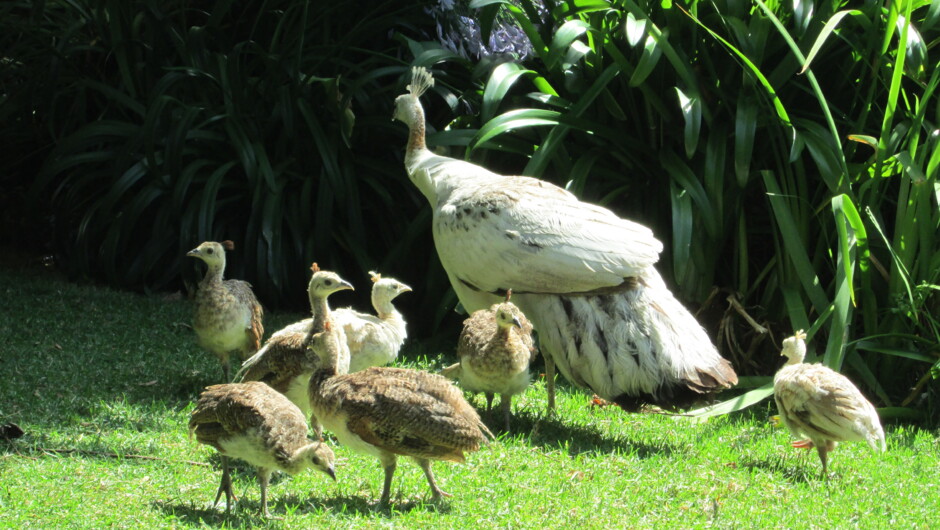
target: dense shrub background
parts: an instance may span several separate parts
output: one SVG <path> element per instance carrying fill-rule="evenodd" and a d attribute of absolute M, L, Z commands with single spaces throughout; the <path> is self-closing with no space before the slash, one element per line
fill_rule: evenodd
<path fill-rule="evenodd" d="M 940 340 L 938 321 L 940 113 L 937 101 L 940 4 L 927 2 L 791 2 L 499 1 L 448 2 L 329 4 L 285 0 L 265 2 L 77 1 L 11 2 L 0 4 L 0 123 L 5 235 L 19 245 L 48 241 L 60 267 L 71 273 L 137 289 L 167 289 L 198 277 L 183 253 L 203 239 L 235 239 L 231 275 L 248 278 L 269 306 L 303 308 L 307 265 L 315 260 L 364 286 L 365 271 L 378 268 L 416 286 L 415 296 L 402 298 L 416 337 L 450 331 L 460 321 L 432 246 L 426 202 L 407 182 L 400 160 L 406 132 L 388 118 L 412 63 L 432 67 L 439 83 L 426 98 L 431 146 L 504 172 L 541 176 L 652 227 L 667 246 L 660 267 L 681 298 L 697 309 L 721 349 L 746 377 L 741 386 L 756 388 L 745 401 L 766 397 L 781 335 L 805 327 L 824 363 L 848 371 L 889 414 L 931 413 Z"/>

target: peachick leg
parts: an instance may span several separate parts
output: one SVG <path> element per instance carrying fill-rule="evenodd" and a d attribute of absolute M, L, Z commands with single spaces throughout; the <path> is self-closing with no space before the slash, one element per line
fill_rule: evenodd
<path fill-rule="evenodd" d="M 508 394 L 501 394 L 500 398 L 501 400 L 500 405 L 503 412 L 504 419 L 505 425 L 505 430 L 510 431 L 511 408 L 511 396 Z"/>
<path fill-rule="evenodd" d="M 223 493 L 226 495 L 226 512 L 228 513 L 230 510 L 232 500 L 237 501 L 238 500 L 234 493 L 228 463 L 228 458 L 221 454 L 222 468 L 223 472 L 219 488 L 213 504 L 213 508 L 217 504 Z"/>
<path fill-rule="evenodd" d="M 451 497 L 452 495 L 441 490 L 436 483 L 431 467 L 431 463 L 428 459 L 415 457 L 414 459 L 421 467 L 425 474 L 432 492 L 432 500 L 437 501 L 444 497 Z"/>
<path fill-rule="evenodd" d="M 546 374 L 546 387 L 548 404 L 547 402 L 547 410 L 550 414 L 554 414 L 556 405 L 555 404 L 555 364 L 552 358 L 548 355 L 544 355 Z"/>
<path fill-rule="evenodd" d="M 393 454 L 384 454 L 381 458 L 385 473 L 383 489 L 380 501 L 380 506 L 387 506 L 390 499 L 390 491 L 393 477 L 397 464 L 397 457 Z"/>
<path fill-rule="evenodd" d="M 261 505 L 259 510 L 259 514 L 266 518 L 270 518 L 270 514 L 268 510 L 267 499 L 267 489 L 270 481 L 271 471 L 264 468 L 258 468 L 257 474 L 260 486 L 261 501 Z"/>

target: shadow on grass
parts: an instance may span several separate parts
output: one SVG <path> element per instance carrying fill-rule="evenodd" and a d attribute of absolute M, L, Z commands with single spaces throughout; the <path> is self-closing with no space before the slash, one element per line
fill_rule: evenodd
<path fill-rule="evenodd" d="M 824 483 L 825 479 L 821 475 L 821 468 L 812 464 L 818 464 L 814 450 L 813 453 L 792 458 L 772 457 L 755 459 L 749 457 L 745 457 L 739 460 L 738 465 L 750 470 L 761 469 L 782 477 L 789 482 L 795 484 L 809 484 Z"/>
<path fill-rule="evenodd" d="M 550 416 L 520 410 L 513 415 L 509 433 L 500 428 L 492 429 L 497 439 L 523 437 L 527 443 L 551 449 L 562 449 L 573 455 L 588 453 L 606 453 L 619 452 L 633 454 L 640 458 L 647 458 L 654 455 L 666 456 L 683 452 L 671 443 L 651 444 L 616 436 L 608 436 L 596 426 L 567 423 L 557 415 Z M 484 411 L 482 414 L 487 420 L 488 425 L 502 425 L 502 416 L 497 413 L 490 418 Z"/>
<path fill-rule="evenodd" d="M 341 517 L 367 517 L 379 519 L 393 519 L 398 516 L 415 511 L 425 511 L 439 513 L 450 513 L 450 504 L 446 501 L 438 502 L 410 501 L 398 503 L 393 502 L 389 507 L 380 507 L 377 502 L 370 502 L 367 498 L 359 496 L 340 496 L 329 498 L 312 498 L 294 494 L 276 495 L 272 497 L 270 489 L 268 507 L 273 518 L 281 519 L 286 516 L 316 513 L 323 513 Z M 209 500 L 205 503 L 177 503 L 159 500 L 151 503 L 153 507 L 186 523 L 194 525 L 224 526 L 233 527 L 254 526 L 265 521 L 264 517 L 259 514 L 260 506 L 260 491 L 256 496 L 243 495 L 227 514 L 224 498 L 214 508 Z"/>

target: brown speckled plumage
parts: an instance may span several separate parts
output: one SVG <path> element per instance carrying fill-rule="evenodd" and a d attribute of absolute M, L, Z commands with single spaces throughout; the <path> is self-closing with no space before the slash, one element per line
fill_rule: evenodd
<path fill-rule="evenodd" d="M 529 365 L 534 356 L 535 350 L 531 334 L 532 326 L 519 309 L 508 301 L 501 304 L 495 304 L 488 309 L 476 311 L 466 320 L 458 342 L 457 353 L 460 362 L 445 368 L 442 372 L 445 376 L 459 381 L 463 388 L 472 392 L 485 392 L 488 411 L 491 407 L 494 394 L 500 394 L 505 426 L 509 430 L 511 399 L 513 395 L 523 392 L 529 383 Z"/>
<path fill-rule="evenodd" d="M 464 452 L 479 450 L 489 432 L 476 412 L 454 385 L 442 376 L 415 370 L 386 367 L 374 367 L 347 375 L 336 375 L 335 366 L 349 353 L 342 336 L 330 330 L 312 336 L 310 346 L 320 358 L 321 366 L 310 380 L 310 400 L 314 413 L 326 429 L 334 433 L 341 443 L 358 452 L 377 456 L 383 465 L 386 474 L 380 504 L 388 504 L 391 484 L 398 456 L 411 456 L 423 469 L 435 500 L 447 495 L 437 486 L 430 465 L 430 460 L 464 461 Z"/>
<path fill-rule="evenodd" d="M 225 260 L 225 249 L 232 250 L 233 244 L 229 241 L 221 242 L 205 242 L 186 254 L 204 261 L 208 265 L 208 269 L 196 292 L 193 328 L 197 334 L 199 344 L 216 355 L 222 364 L 225 380 L 230 381 L 230 354 L 236 352 L 241 360 L 254 353 L 260 347 L 263 335 L 263 309 L 255 296 L 249 283 L 239 280 L 224 280 Z"/>
<path fill-rule="evenodd" d="M 307 423 L 302 412 L 281 394 L 264 383 L 248 382 L 210 386 L 202 393 L 190 417 L 189 430 L 200 443 L 212 446 L 222 454 L 223 476 L 215 501 L 224 493 L 229 507 L 234 496 L 226 457 L 240 458 L 257 467 L 261 491 L 261 513 L 268 515 L 266 490 L 271 473 L 276 469 L 293 475 L 313 466 L 335 479 L 334 452 L 321 441 L 313 441 L 307 438 Z"/>
<path fill-rule="evenodd" d="M 324 323 L 331 320 L 331 314 L 327 299 L 329 295 L 339 290 L 352 289 L 351 285 L 334 273 L 317 269 L 312 276 L 308 286 L 312 314 L 312 318 L 291 324 L 275 333 L 256 354 L 244 362 L 235 379 L 241 381 L 262 381 L 280 392 L 301 409 L 306 418 L 311 414 L 307 394 L 307 383 L 317 364 L 317 358 L 308 352 L 306 345 L 311 328 L 319 322 L 321 332 Z M 319 435 L 319 426 L 315 426 Z"/>
<path fill-rule="evenodd" d="M 798 331 L 795 336 L 785 340 L 781 355 L 788 357 L 788 363 L 779 370 L 774 379 L 774 396 L 782 422 L 794 436 L 808 435 L 809 441 L 798 441 L 793 443 L 794 447 L 816 447 L 822 466 L 823 475 L 827 477 L 827 454 L 834 449 L 838 441 L 866 441 L 873 449 L 885 451 L 885 437 L 877 412 L 874 407 L 848 378 L 823 365 L 803 363 L 806 350 L 803 331 Z"/>

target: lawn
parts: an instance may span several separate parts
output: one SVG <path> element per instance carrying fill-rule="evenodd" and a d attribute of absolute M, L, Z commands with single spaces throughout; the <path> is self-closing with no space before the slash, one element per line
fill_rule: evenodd
<path fill-rule="evenodd" d="M 181 296 L 131 294 L 97 286 L 68 283 L 39 264 L 0 262 L 0 317 L 0 424 L 15 422 L 27 433 L 21 439 L 0 443 L 0 527 L 270 527 L 531 528 L 814 527 L 933 528 L 940 519 L 940 437 L 937 432 L 900 424 L 886 425 L 888 452 L 879 455 L 860 443 L 843 444 L 831 455 L 829 482 L 820 478 L 817 455 L 789 448 L 787 433 L 768 422 L 774 407 L 766 402 L 740 414 L 695 423 L 687 418 L 657 414 L 627 414 L 614 407 L 593 407 L 588 393 L 560 384 L 558 417 L 544 416 L 544 381 L 539 377 L 515 403 L 512 430 L 469 457 L 465 465 L 435 464 L 438 481 L 453 497 L 437 504 L 427 502 L 428 487 L 417 465 L 403 459 L 393 483 L 391 511 L 377 508 L 383 473 L 376 459 L 352 453 L 328 438 L 338 455 L 337 483 L 317 472 L 275 477 L 269 491 L 270 508 L 279 519 L 267 521 L 256 515 L 260 496 L 252 470 L 244 465 L 235 472 L 236 490 L 242 501 L 227 516 L 223 502 L 211 507 L 220 476 L 216 452 L 187 438 L 186 426 L 194 398 L 204 386 L 219 382 L 222 373 L 215 359 L 199 349 L 189 326 L 191 305 Z M 428 353 L 425 345 L 408 343 L 399 363 L 434 371 L 453 358 L 453 348 Z M 268 314 L 265 323 L 269 333 L 302 315 Z"/>

